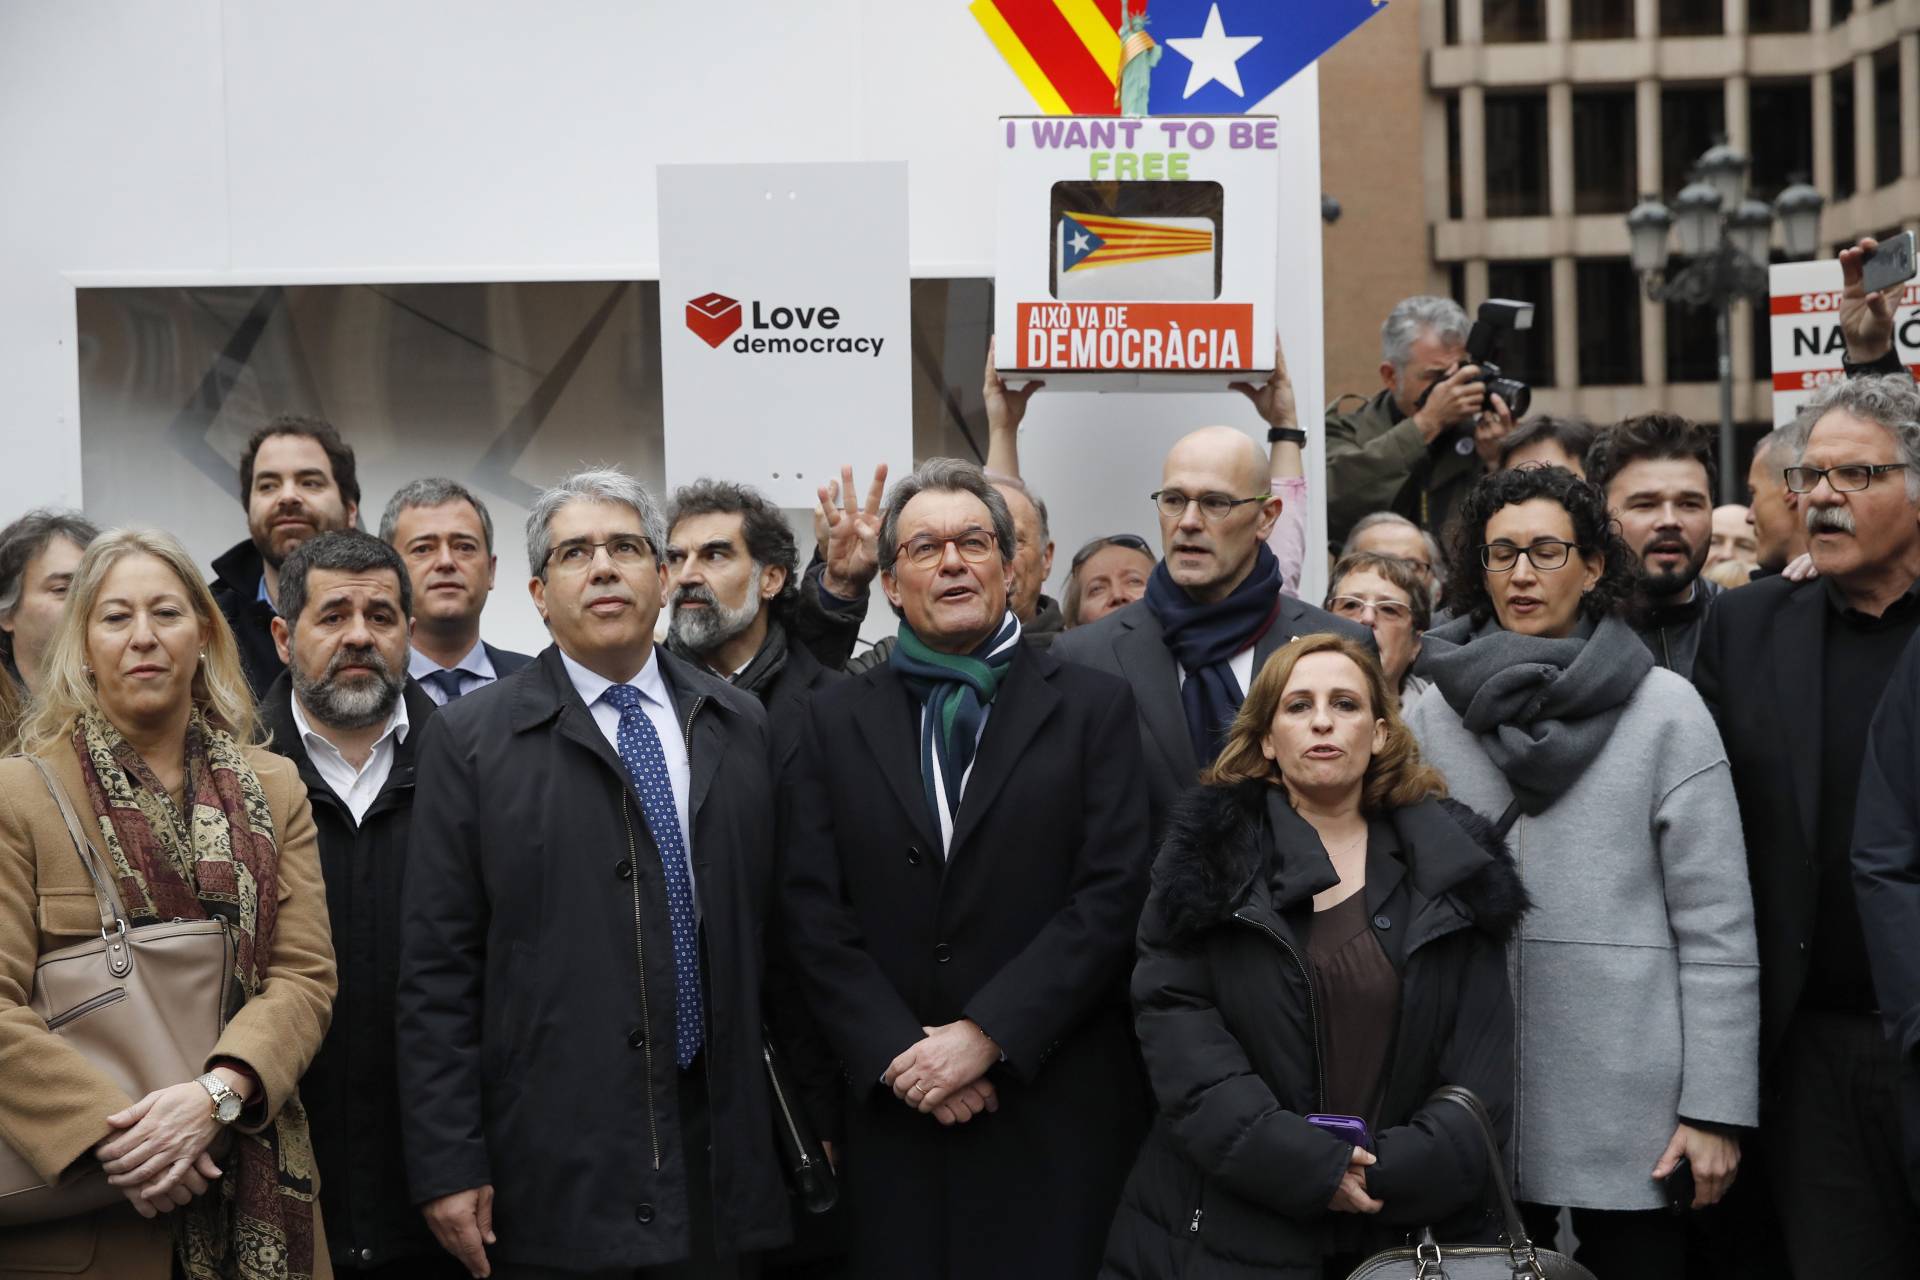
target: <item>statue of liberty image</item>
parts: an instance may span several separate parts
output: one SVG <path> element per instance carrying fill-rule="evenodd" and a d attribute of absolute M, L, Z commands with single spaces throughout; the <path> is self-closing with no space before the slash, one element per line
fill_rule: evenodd
<path fill-rule="evenodd" d="M 1161 59 L 1162 51 L 1147 31 L 1146 0 L 1122 0 L 1120 25 L 1117 33 L 1121 39 L 1122 55 L 1116 102 L 1122 115 L 1133 117 L 1149 115 L 1150 80 L 1152 69 Z M 1139 13 L 1130 12 L 1136 5 Z"/>

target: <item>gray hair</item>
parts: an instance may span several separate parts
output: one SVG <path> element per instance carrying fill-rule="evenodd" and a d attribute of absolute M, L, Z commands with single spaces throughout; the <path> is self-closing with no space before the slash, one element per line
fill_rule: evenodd
<path fill-rule="evenodd" d="M 979 465 L 962 459 L 941 457 L 926 460 L 907 476 L 896 482 L 886 497 L 878 542 L 878 558 L 882 569 L 891 572 L 897 562 L 899 520 L 904 509 L 913 498 L 924 492 L 951 491 L 968 493 L 977 498 L 987 507 L 1003 562 L 1010 561 L 1015 547 L 1015 536 L 1011 514 L 1006 500 Z"/>
<path fill-rule="evenodd" d="M 388 544 L 393 544 L 399 516 L 408 509 L 437 507 L 463 500 L 472 506 L 481 521 L 485 546 L 489 555 L 493 553 L 494 529 L 490 513 L 484 503 L 466 487 L 451 479 L 440 477 L 429 477 L 410 481 L 392 496 L 381 518 L 379 529 L 379 537 Z"/>
<path fill-rule="evenodd" d="M 1378 511 L 1361 518 L 1350 530 L 1349 535 L 1340 552 L 1341 558 L 1357 553 L 1356 544 L 1361 534 L 1372 528 L 1389 525 L 1405 527 L 1414 531 L 1420 535 L 1428 551 L 1430 566 L 1437 576 L 1445 571 L 1445 562 L 1439 543 L 1432 533 L 1422 528 L 1412 520 L 1395 512 L 1387 511 Z"/>
<path fill-rule="evenodd" d="M 1787 429 L 1797 433 L 1796 461 L 1804 455 L 1814 425 L 1830 412 L 1839 411 L 1879 424 L 1892 435 L 1898 447 L 1901 461 L 1907 464 L 1906 489 L 1909 501 L 1920 502 L 1920 387 L 1906 373 L 1845 379 L 1829 385 L 1816 394 Z"/>
<path fill-rule="evenodd" d="M 660 561 L 666 538 L 666 524 L 659 508 L 642 483 L 617 467 L 600 467 L 579 472 L 540 492 L 531 503 L 525 525 L 529 566 L 542 582 L 547 579 L 547 562 L 552 550 L 550 522 L 560 510 L 577 501 L 604 502 L 626 506 L 636 513 L 656 561 Z"/>
<path fill-rule="evenodd" d="M 18 607 L 24 593 L 27 565 L 57 537 L 65 537 L 83 551 L 99 536 L 99 528 L 77 511 L 48 508 L 40 508 L 28 512 L 0 530 L 0 619 L 9 619 Z M 12 659 L 12 637 L 10 632 L 0 630 L 0 658 Z"/>
<path fill-rule="evenodd" d="M 1393 308 L 1381 329 L 1382 359 L 1391 364 L 1397 375 L 1404 371 L 1411 358 L 1411 346 L 1425 333 L 1464 344 L 1471 326 L 1463 308 L 1449 298 L 1422 295 L 1404 299 Z"/>
<path fill-rule="evenodd" d="M 1033 505 L 1038 521 L 1042 544 L 1052 541 L 1051 536 L 1048 510 L 1044 502 L 1025 481 L 1017 477 L 994 472 L 987 472 L 988 479 L 995 485 L 1014 490 L 1023 495 Z"/>

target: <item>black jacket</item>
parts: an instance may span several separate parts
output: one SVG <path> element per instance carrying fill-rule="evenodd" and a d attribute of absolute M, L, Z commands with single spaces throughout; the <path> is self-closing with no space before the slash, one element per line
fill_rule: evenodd
<path fill-rule="evenodd" d="M 299 1088 L 309 1115 L 328 1244 L 336 1270 L 387 1264 L 412 1257 L 439 1258 L 443 1253 L 408 1195 L 401 1145 L 394 1040 L 394 994 L 399 972 L 401 892 L 415 788 L 416 744 L 438 708 L 417 684 L 408 679 L 403 693 L 410 728 L 397 746 L 387 781 L 359 824 L 316 770 L 293 719 L 291 680 L 284 672 L 269 691 L 260 715 L 272 734 L 271 748 L 295 763 L 312 802 L 339 976 L 333 1023 Z"/>
<path fill-rule="evenodd" d="M 234 545 L 212 562 L 215 577 L 210 586 L 216 604 L 234 633 L 244 673 L 256 700 L 262 701 L 285 668 L 274 643 L 269 624 L 277 614 L 272 605 L 258 598 L 264 571 L 264 561 L 250 538 Z"/>
<path fill-rule="evenodd" d="M 496 679 L 502 679 L 518 671 L 533 661 L 533 656 L 511 651 L 503 650 L 483 641 L 483 648 L 495 671 Z"/>
<path fill-rule="evenodd" d="M 673 944 L 658 854 L 622 764 L 570 682 L 557 647 L 550 646 L 527 668 L 444 707 L 420 737 L 418 786 L 405 888 L 398 1013 L 403 1135 L 414 1202 L 488 1184 L 495 1186 L 496 1260 L 582 1271 L 646 1268 L 685 1258 L 690 1242 L 675 1059 Z M 765 713 L 752 697 L 660 651 L 659 666 L 684 725 L 691 759 L 690 842 L 701 927 L 713 1176 L 707 1195 L 725 1247 L 749 1253 L 781 1244 L 790 1231 L 761 1053 L 762 927 L 772 886 L 774 802 Z"/>
<path fill-rule="evenodd" d="M 1920 1202 L 1920 636 L 1906 646 L 1871 726 L 1856 811 L 1852 863 L 1856 896 L 1875 987 L 1888 1037 L 1903 1064 L 1901 1087 L 1908 1182 L 1914 1198 Z"/>
<path fill-rule="evenodd" d="M 1169 812 L 1181 794 L 1196 782 L 1203 763 L 1196 757 L 1181 700 L 1180 673 L 1156 616 L 1142 599 L 1092 623 L 1064 632 L 1051 648 L 1055 657 L 1121 676 L 1131 686 L 1138 710 L 1138 731 L 1145 766 L 1154 846 Z M 1329 631 L 1361 641 L 1371 650 L 1376 648 L 1370 628 L 1335 616 L 1289 595 L 1281 594 L 1279 614 L 1255 645 L 1253 670 L 1257 674 L 1272 653 L 1299 636 Z"/>
<path fill-rule="evenodd" d="M 1016 653 L 991 706 L 945 858 L 919 772 L 919 707 L 890 664 L 846 680 L 814 697 L 804 741 L 783 789 L 788 818 L 781 912 L 811 1004 L 844 1071 L 847 1124 L 844 1166 L 854 1221 L 854 1274 L 887 1279 L 1090 1276 L 1149 1109 L 1129 1030 L 1124 983 L 1147 874 L 1145 811 L 1130 696 L 1123 683 L 1023 646 Z M 971 1018 L 1002 1047 L 1005 1061 L 990 1070 L 1000 1109 L 949 1129 L 901 1104 L 878 1080 L 893 1060 L 933 1026 Z"/>
<path fill-rule="evenodd" d="M 1688 600 L 1680 605 L 1633 608 L 1626 618 L 1651 652 L 1657 664 L 1688 679 L 1692 678 L 1701 636 L 1714 603 L 1724 589 L 1705 577 L 1698 577 Z"/>
<path fill-rule="evenodd" d="M 1133 989 L 1137 1029 L 1161 1113 L 1127 1184 L 1108 1249 L 1103 1276 L 1321 1280 L 1321 1260 L 1351 1221 L 1326 1209 L 1348 1163 L 1351 1147 L 1303 1118 L 1326 1110 L 1318 1049 L 1320 1015 L 1291 918 L 1339 880 L 1319 840 L 1276 787 L 1254 782 L 1229 789 L 1195 788 L 1176 808 L 1154 870 L 1154 888 L 1141 922 Z M 1484 1100 L 1504 1137 L 1512 1105 L 1513 1016 L 1503 948 L 1526 905 L 1525 892 L 1505 848 L 1484 818 L 1450 800 L 1429 801 L 1390 814 L 1402 856 L 1373 851 L 1363 894 L 1381 946 L 1401 976 L 1400 1014 L 1386 1075 L 1368 1191 L 1387 1205 L 1373 1225 L 1397 1231 L 1452 1221 L 1451 1235 L 1479 1227 L 1487 1171 L 1483 1142 L 1464 1110 L 1425 1101 L 1440 1084 L 1467 1085 Z"/>

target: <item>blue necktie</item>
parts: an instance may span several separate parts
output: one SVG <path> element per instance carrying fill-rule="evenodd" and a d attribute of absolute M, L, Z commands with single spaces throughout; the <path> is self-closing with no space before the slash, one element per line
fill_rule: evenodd
<path fill-rule="evenodd" d="M 444 696 L 443 705 L 458 699 L 463 693 L 463 671 L 457 668 L 433 671 L 421 677 L 421 683 L 430 685 L 440 691 Z"/>
<path fill-rule="evenodd" d="M 676 970 L 676 1061 L 682 1069 L 690 1065 L 703 1046 L 703 1002 L 698 945 L 697 920 L 687 858 L 666 760 L 655 726 L 642 707 L 641 693 L 630 685 L 615 684 L 606 689 L 601 699 L 619 709 L 618 753 L 634 787 L 659 854 L 664 875 Z"/>

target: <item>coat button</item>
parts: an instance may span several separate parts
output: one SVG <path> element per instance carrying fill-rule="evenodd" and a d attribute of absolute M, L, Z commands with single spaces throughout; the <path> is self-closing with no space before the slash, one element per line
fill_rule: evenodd
<path fill-rule="evenodd" d="M 622 880 L 631 879 L 633 868 L 630 860 L 623 859 L 615 865 L 616 876 Z"/>
<path fill-rule="evenodd" d="M 637 1049 L 644 1047 L 645 1041 L 645 1033 L 644 1028 L 636 1028 L 629 1033 L 628 1042 L 630 1048 Z"/>
<path fill-rule="evenodd" d="M 1384 914 L 1379 914 L 1374 917 L 1372 923 L 1377 929 L 1384 930 L 1390 929 L 1392 923 L 1389 917 Z"/>
<path fill-rule="evenodd" d="M 654 1207 L 648 1203 L 642 1203 L 635 1209 L 635 1219 L 643 1225 L 651 1223 L 654 1217 Z"/>
<path fill-rule="evenodd" d="M 933 955 L 937 963 L 946 964 L 952 959 L 952 948 L 944 942 L 936 945 L 933 950 Z"/>
<path fill-rule="evenodd" d="M 358 1260 L 363 1264 L 370 1264 L 373 1260 L 373 1250 L 370 1248 L 363 1248 L 358 1251 Z"/>
<path fill-rule="evenodd" d="M 923 855 L 921 849 L 916 845 L 908 846 L 906 857 L 907 862 L 911 866 L 917 866 L 921 864 L 923 860 Z"/>

